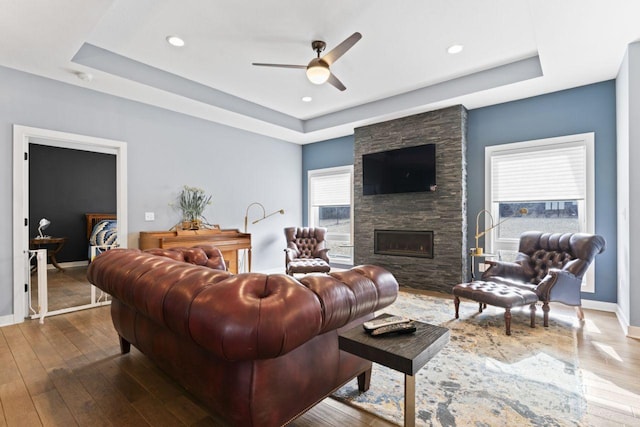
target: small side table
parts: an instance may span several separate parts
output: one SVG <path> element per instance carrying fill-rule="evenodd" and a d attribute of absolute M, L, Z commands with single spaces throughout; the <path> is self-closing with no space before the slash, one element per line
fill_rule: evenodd
<path fill-rule="evenodd" d="M 388 367 L 405 374 L 405 395 L 404 399 L 405 413 L 404 427 L 415 427 L 415 374 L 435 355 L 449 342 L 450 336 L 449 329 L 421 322 L 415 321 L 417 329 L 415 333 L 402 335 L 390 335 L 378 337 L 373 337 L 366 333 L 361 325 L 339 334 L 339 348 L 344 351 Z M 376 318 L 382 318 L 390 316 L 389 314 L 382 314 Z"/>
<path fill-rule="evenodd" d="M 476 254 L 474 248 L 471 248 L 469 253 L 470 255 L 470 269 L 471 281 L 475 280 L 475 258 L 482 258 L 480 259 L 498 257 L 498 255 L 496 254 L 486 253 L 480 254 Z"/>
<path fill-rule="evenodd" d="M 60 252 L 67 240 L 67 237 L 45 237 L 43 238 L 36 238 L 30 239 L 30 249 L 34 250 L 39 249 L 47 249 L 47 253 L 48 257 L 51 261 L 52 265 L 59 271 L 65 271 L 58 263 L 56 258 L 56 254 Z"/>

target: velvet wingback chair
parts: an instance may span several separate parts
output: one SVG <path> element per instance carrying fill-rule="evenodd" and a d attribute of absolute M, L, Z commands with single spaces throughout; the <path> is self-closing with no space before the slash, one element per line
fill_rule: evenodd
<path fill-rule="evenodd" d="M 326 246 L 325 237 L 327 232 L 326 228 L 319 227 L 315 228 L 309 227 L 288 227 L 284 230 L 286 238 L 287 246 L 285 250 L 285 270 L 287 274 L 292 276 L 295 273 L 309 273 L 316 272 L 327 273 L 330 271 L 329 258 L 327 254 L 329 250 Z"/>
<path fill-rule="evenodd" d="M 539 299 L 543 303 L 544 321 L 544 326 L 548 326 L 549 302 L 554 301 L 576 307 L 578 316 L 582 321 L 584 317 L 581 307 L 581 286 L 583 277 L 596 255 L 602 253 L 606 247 L 605 239 L 601 236 L 583 233 L 544 233 L 536 231 L 523 232 L 520 237 L 518 253 L 515 262 L 487 261 L 490 266 L 482 276 L 482 280 L 507 284 L 531 290 L 537 294 Z"/>

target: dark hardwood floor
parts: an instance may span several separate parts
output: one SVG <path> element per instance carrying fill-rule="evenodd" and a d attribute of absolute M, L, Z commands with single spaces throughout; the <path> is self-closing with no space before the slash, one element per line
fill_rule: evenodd
<path fill-rule="evenodd" d="M 221 426 L 221 422 L 193 397 L 165 375 L 133 347 L 129 355 L 121 356 L 116 335 L 110 320 L 109 307 L 102 307 L 45 318 L 43 326 L 34 320 L 0 329 L 0 426 L 184 426 Z M 578 350 L 588 404 L 588 414 L 582 425 L 603 426 L 640 425 L 640 342 L 623 335 L 614 314 L 585 309 L 586 321 L 579 333 Z M 328 398 L 291 424 L 296 427 L 325 426 L 389 426 L 393 425 L 375 416 Z M 554 305 L 551 313 L 574 314 L 569 308 Z"/>

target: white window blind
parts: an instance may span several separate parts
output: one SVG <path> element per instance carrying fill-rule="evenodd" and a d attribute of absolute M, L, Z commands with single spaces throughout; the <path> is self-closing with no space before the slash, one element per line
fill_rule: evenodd
<path fill-rule="evenodd" d="M 584 200 L 586 196 L 586 180 L 587 162 L 586 149 L 584 145 L 568 147 L 540 149 L 536 151 L 494 153 L 491 157 L 491 197 L 493 202 L 512 202 L 538 200 Z"/>
<path fill-rule="evenodd" d="M 341 173 L 322 176 L 322 175 L 313 176 L 310 180 L 310 188 L 311 206 L 315 207 L 322 206 L 347 206 L 351 204 L 351 173 Z"/>

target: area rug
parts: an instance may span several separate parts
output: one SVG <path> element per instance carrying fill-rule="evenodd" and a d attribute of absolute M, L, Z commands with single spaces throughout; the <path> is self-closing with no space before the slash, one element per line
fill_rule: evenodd
<path fill-rule="evenodd" d="M 579 426 L 586 411 L 581 375 L 577 362 L 576 332 L 577 322 L 574 318 L 553 316 L 547 329 L 542 326 L 542 311 L 538 310 L 538 325 L 533 329 L 529 327 L 529 309 L 512 310 L 512 336 L 506 336 L 504 329 L 504 309 L 490 307 L 478 314 L 478 303 L 462 300 L 460 307 L 460 320 L 455 320 L 453 301 L 449 299 L 401 292 L 397 301 L 383 312 L 404 315 L 413 319 L 449 328 L 451 332 L 450 342 L 416 374 L 416 425 L 428 426 Z M 404 376 L 395 371 L 374 363 L 370 390 L 360 395 L 355 380 L 340 389 L 333 396 L 338 399 L 401 425 L 404 419 Z"/>

